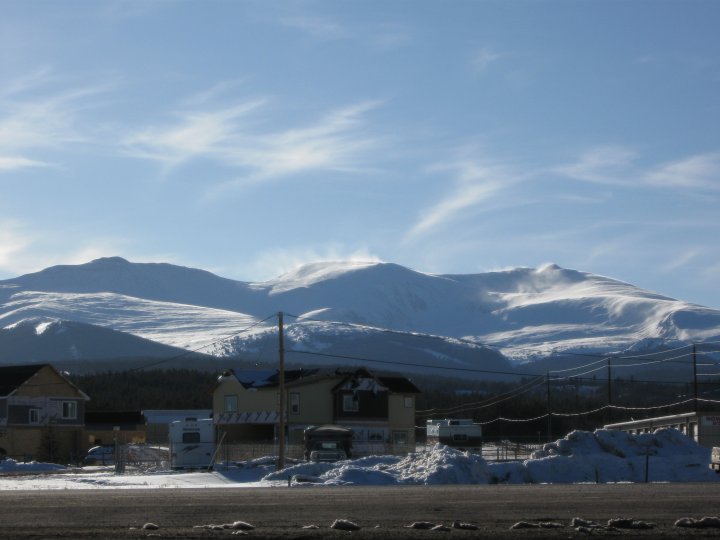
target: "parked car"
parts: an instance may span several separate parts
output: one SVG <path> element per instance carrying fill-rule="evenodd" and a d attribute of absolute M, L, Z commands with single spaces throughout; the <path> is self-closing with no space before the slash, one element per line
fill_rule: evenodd
<path fill-rule="evenodd" d="M 102 445 L 93 447 L 88 450 L 87 454 L 83 460 L 83 465 L 113 465 L 115 461 L 115 445 Z"/>

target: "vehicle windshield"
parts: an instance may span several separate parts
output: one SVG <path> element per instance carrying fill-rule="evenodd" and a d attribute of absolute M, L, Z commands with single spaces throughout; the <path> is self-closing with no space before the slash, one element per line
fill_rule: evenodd
<path fill-rule="evenodd" d="M 338 443 L 336 442 L 324 442 L 320 443 L 319 448 L 325 450 L 335 450 L 339 448 Z"/>

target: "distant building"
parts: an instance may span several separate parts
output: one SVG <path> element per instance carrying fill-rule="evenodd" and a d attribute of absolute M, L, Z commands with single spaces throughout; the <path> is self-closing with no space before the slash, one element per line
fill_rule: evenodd
<path fill-rule="evenodd" d="M 84 437 L 85 402 L 90 398 L 52 366 L 47 364 L 0 366 L 0 446 L 9 457 L 24 460 L 34 459 L 65 463 L 75 460 L 82 456 L 87 447 Z"/>
<path fill-rule="evenodd" d="M 703 446 L 710 448 L 720 446 L 720 412 L 700 411 L 680 414 L 614 423 L 605 425 L 605 429 L 615 429 L 627 432 L 632 434 L 651 433 L 660 428 L 676 428 Z"/>
<path fill-rule="evenodd" d="M 404 377 L 377 375 L 364 368 L 356 369 L 299 369 L 285 371 L 287 432 L 289 444 L 302 442 L 303 429 L 311 425 L 338 424 L 352 429 L 354 454 L 376 451 L 393 451 L 402 452 L 415 449 L 415 396 L 421 392 L 410 380 Z M 220 376 L 213 394 L 213 417 L 218 429 L 218 435 L 228 443 L 276 440 L 279 422 L 279 388 L 278 373 L 269 374 L 237 373 L 228 369 Z"/>
<path fill-rule="evenodd" d="M 89 446 L 112 444 L 116 442 L 123 443 L 146 443 L 146 432 L 145 419 L 141 411 L 88 411 L 85 415 L 85 430 L 87 437 L 87 442 Z"/>

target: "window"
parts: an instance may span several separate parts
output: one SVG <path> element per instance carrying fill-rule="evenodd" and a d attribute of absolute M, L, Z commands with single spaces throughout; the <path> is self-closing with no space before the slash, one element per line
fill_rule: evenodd
<path fill-rule="evenodd" d="M 368 440 L 371 442 L 383 442 L 385 438 L 384 433 L 382 430 L 370 430 L 368 434 Z"/>
<path fill-rule="evenodd" d="M 290 414 L 296 415 L 300 415 L 300 393 L 289 393 L 289 408 Z"/>
<path fill-rule="evenodd" d="M 198 432 L 186 432 L 182 434 L 182 442 L 185 443 L 199 443 L 200 441 L 200 433 Z"/>
<path fill-rule="evenodd" d="M 238 412 L 238 395 L 225 395 L 224 398 L 224 412 Z"/>
<path fill-rule="evenodd" d="M 77 403 L 74 401 L 62 401 L 62 419 L 77 419 Z"/>
<path fill-rule="evenodd" d="M 413 396 L 405 396 L 404 399 L 404 407 L 407 408 L 412 408 L 414 405 L 414 401 Z"/>
<path fill-rule="evenodd" d="M 39 424 L 40 422 L 40 410 L 35 408 L 31 408 L 33 409 L 29 409 L 29 424 Z"/>
<path fill-rule="evenodd" d="M 343 394 L 343 412 L 355 412 L 359 411 L 359 404 L 356 396 L 352 394 Z"/>
<path fill-rule="evenodd" d="M 393 440 L 394 444 L 403 445 L 407 444 L 408 443 L 408 439 L 407 432 L 405 431 L 393 431 Z"/>

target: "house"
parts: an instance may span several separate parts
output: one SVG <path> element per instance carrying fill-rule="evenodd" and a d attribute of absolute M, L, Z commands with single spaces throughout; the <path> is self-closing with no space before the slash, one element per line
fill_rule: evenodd
<path fill-rule="evenodd" d="M 87 448 L 83 435 L 85 403 L 90 398 L 48 363 L 0 367 L 0 452 L 4 451 L 10 457 L 21 460 L 37 459 L 58 462 L 69 462 L 80 457 Z"/>
<path fill-rule="evenodd" d="M 304 429 L 310 425 L 336 424 L 351 428 L 354 433 L 353 445 L 355 454 L 383 452 L 406 452 L 415 449 L 415 396 L 421 392 L 410 380 L 404 377 L 375 374 L 364 368 L 348 369 L 298 369 L 285 371 L 287 439 L 289 444 L 301 444 Z M 279 423 L 279 376 L 277 372 L 271 374 L 256 372 L 237 373 L 228 369 L 219 378 L 213 393 L 213 415 L 219 435 L 226 443 L 276 440 Z"/>

